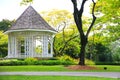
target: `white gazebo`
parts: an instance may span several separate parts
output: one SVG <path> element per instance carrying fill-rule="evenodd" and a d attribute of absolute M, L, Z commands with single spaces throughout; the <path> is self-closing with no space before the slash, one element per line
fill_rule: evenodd
<path fill-rule="evenodd" d="M 29 6 L 23 13 L 9 29 L 4 33 L 7 34 L 8 34 L 8 53 L 7 58 L 19 58 L 36 57 L 53 57 L 53 39 L 54 35 L 56 32 L 40 15 L 34 10 L 32 6 Z"/>

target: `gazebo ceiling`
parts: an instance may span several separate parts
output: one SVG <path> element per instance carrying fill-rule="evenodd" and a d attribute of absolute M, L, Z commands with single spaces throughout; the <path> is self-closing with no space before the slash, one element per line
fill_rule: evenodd
<path fill-rule="evenodd" d="M 12 27 L 9 28 L 5 33 L 13 32 L 18 31 L 29 31 L 27 30 L 33 31 L 31 30 L 36 31 L 46 31 L 56 33 L 56 30 L 51 27 L 40 15 L 40 14 L 37 13 L 35 9 L 31 6 L 29 6 L 23 13 L 16 21 L 12 26 Z"/>

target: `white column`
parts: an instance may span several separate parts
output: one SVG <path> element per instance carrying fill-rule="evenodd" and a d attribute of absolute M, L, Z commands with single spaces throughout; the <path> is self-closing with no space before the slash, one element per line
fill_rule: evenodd
<path fill-rule="evenodd" d="M 29 53 L 28 53 L 29 57 L 32 57 L 32 36 L 31 35 L 28 38 Z M 30 33 L 31 34 L 31 33 Z"/>
<path fill-rule="evenodd" d="M 50 41 L 51 47 L 51 54 L 53 58 L 53 38 L 52 36 Z"/>
<path fill-rule="evenodd" d="M 18 57 L 21 57 L 21 42 L 19 38 L 19 37 L 18 35 L 17 43 L 17 47 Z"/>
<path fill-rule="evenodd" d="M 35 50 L 36 44 L 36 37 L 33 36 L 33 56 L 34 58 L 36 54 Z"/>
<path fill-rule="evenodd" d="M 24 53 L 25 57 L 28 57 L 29 55 L 29 40 L 28 36 L 25 36 L 24 40 L 25 38 L 25 52 L 24 50 L 25 54 Z"/>
<path fill-rule="evenodd" d="M 48 38 L 45 34 L 43 37 L 43 53 L 44 57 L 48 57 Z"/>
<path fill-rule="evenodd" d="M 16 42 L 16 36 L 14 36 L 14 54 L 16 58 L 17 56 L 17 42 L 16 44 L 17 40 Z"/>
<path fill-rule="evenodd" d="M 14 57 L 14 38 L 12 34 L 11 39 L 11 55 L 12 53 L 11 57 Z"/>
<path fill-rule="evenodd" d="M 25 35 L 24 40 L 24 55 L 26 58 L 27 50 L 27 39 Z"/>
<path fill-rule="evenodd" d="M 10 34 L 9 37 L 9 41 L 8 45 L 9 43 L 8 47 L 9 49 L 8 50 L 8 54 L 10 58 L 15 58 L 16 53 L 16 49 L 15 36 L 12 34 Z"/>
<path fill-rule="evenodd" d="M 30 36 L 28 36 L 28 57 L 30 57 L 30 46 L 31 48 L 30 43 Z"/>
<path fill-rule="evenodd" d="M 31 40 L 32 38 L 31 43 L 31 56 L 34 57 L 34 38 L 32 34 L 31 38 L 32 36 Z"/>
<path fill-rule="evenodd" d="M 8 57 L 7 55 L 8 59 L 11 55 L 11 44 L 10 33 L 8 36 Z"/>
<path fill-rule="evenodd" d="M 12 41 L 13 47 L 13 55 L 15 59 L 15 36 L 13 36 L 13 41 L 12 39 L 13 43 Z"/>
<path fill-rule="evenodd" d="M 16 47 L 16 56 L 18 59 L 18 39 L 16 35 L 15 42 L 16 46 L 15 44 Z"/>

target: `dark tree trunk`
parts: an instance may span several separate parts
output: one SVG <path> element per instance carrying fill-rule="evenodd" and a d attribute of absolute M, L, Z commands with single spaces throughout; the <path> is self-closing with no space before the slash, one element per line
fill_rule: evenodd
<path fill-rule="evenodd" d="M 82 16 L 84 9 L 85 2 L 88 0 L 82 0 L 81 6 L 80 7 L 80 11 L 78 8 L 77 3 L 78 5 L 77 0 L 71 0 L 72 4 L 73 3 L 74 12 L 73 16 L 74 14 L 74 20 L 75 22 L 80 35 L 80 43 L 81 47 L 79 57 L 80 58 L 79 65 L 85 65 L 85 49 L 88 42 L 88 36 L 90 32 L 92 27 L 93 27 L 94 21 L 95 23 L 96 18 L 94 14 L 94 10 L 95 6 L 96 2 L 95 4 L 94 0 L 92 0 L 93 4 L 92 13 L 93 19 L 90 26 L 89 27 L 86 34 L 84 33 L 83 29 Z"/>
<path fill-rule="evenodd" d="M 83 43 L 81 40 L 81 48 L 80 52 L 79 57 L 80 58 L 79 65 L 85 65 L 85 50 L 87 43 L 87 41 L 85 39 Z"/>

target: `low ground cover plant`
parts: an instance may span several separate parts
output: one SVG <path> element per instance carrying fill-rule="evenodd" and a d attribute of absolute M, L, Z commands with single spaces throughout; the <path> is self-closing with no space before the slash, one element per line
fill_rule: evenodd
<path fill-rule="evenodd" d="M 10 66 L 14 65 L 12 66 L 17 65 L 74 65 L 75 63 L 71 61 L 65 60 L 58 60 L 60 59 L 54 60 L 55 59 L 51 60 L 52 59 L 48 60 L 50 59 L 44 60 L 46 59 L 41 60 L 34 58 L 27 58 L 23 60 L 18 59 L 20 60 L 16 59 L 12 60 L 4 60 L 0 61 L 0 66 L 9 66 L 10 64 Z"/>

